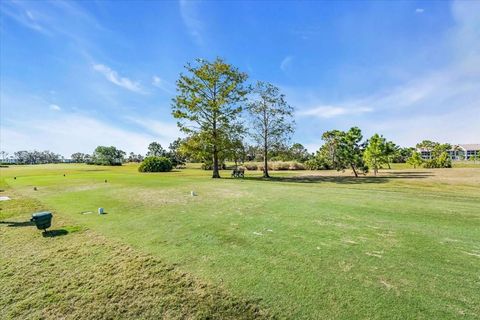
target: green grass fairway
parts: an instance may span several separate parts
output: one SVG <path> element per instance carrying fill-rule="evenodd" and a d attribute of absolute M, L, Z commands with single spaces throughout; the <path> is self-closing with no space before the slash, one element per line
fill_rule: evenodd
<path fill-rule="evenodd" d="M 245 179 L 212 180 L 209 172 L 193 169 L 157 174 L 138 174 L 136 166 L 104 167 L 81 165 L 45 165 L 1 168 L 2 194 L 12 197 L 11 201 L 0 202 L 0 239 L 2 247 L 0 257 L 0 318 L 30 315 L 69 315 L 69 304 L 77 314 L 87 307 L 98 312 L 98 317 L 151 317 L 160 315 L 165 318 L 228 318 L 271 316 L 292 319 L 480 319 L 480 167 L 429 170 L 425 169 L 384 170 L 376 177 L 352 178 L 348 172 L 273 172 L 274 179 L 262 180 L 257 173 L 248 173 Z M 51 210 L 54 214 L 53 230 L 66 230 L 69 234 L 43 239 L 41 233 L 32 227 L 10 228 L 5 221 L 18 222 L 28 220 L 33 209 Z M 132 305 L 136 295 L 125 295 L 117 288 L 132 277 L 139 278 L 158 300 L 158 307 L 149 294 L 141 294 L 144 303 L 129 314 L 115 313 L 115 309 L 103 310 L 112 301 L 118 304 Z M 52 279 L 27 281 L 21 273 L 34 267 L 37 272 L 30 272 L 29 277 L 39 274 L 57 275 Z M 155 263 L 133 267 L 122 268 L 121 264 L 136 259 L 154 259 Z M 91 276 L 84 287 L 68 288 L 82 272 Z M 177 274 L 185 274 L 192 279 L 193 290 L 187 290 Z M 109 272 L 109 265 L 120 266 L 121 272 Z M 98 207 L 104 207 L 107 214 L 101 216 L 95 213 Z M 97 301 L 92 291 L 100 290 L 105 287 Z M 49 261 L 44 255 L 63 257 Z M 111 255 L 118 264 L 107 263 Z M 27 204 L 14 206 L 14 200 Z M 45 296 L 47 305 L 38 300 Z M 162 295 L 170 291 L 171 299 Z M 13 298 L 5 298 L 5 291 Z"/>

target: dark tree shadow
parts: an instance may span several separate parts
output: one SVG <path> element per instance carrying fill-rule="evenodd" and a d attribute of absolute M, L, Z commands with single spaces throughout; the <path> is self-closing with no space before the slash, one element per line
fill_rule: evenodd
<path fill-rule="evenodd" d="M 263 181 L 280 182 L 309 183 L 318 183 L 325 182 L 343 184 L 379 184 L 386 183 L 392 179 L 423 179 L 434 175 L 429 172 L 421 171 L 423 172 L 415 172 L 387 173 L 380 176 L 366 176 L 360 175 L 359 177 L 349 176 L 328 176 L 316 175 L 284 176 L 274 176 L 269 178 L 257 177 L 244 177 L 245 180 Z"/>
<path fill-rule="evenodd" d="M 0 224 L 6 224 L 8 228 L 9 227 L 23 227 L 34 226 L 35 224 L 33 222 L 29 221 L 15 222 L 17 221 L 0 221 Z"/>
<path fill-rule="evenodd" d="M 42 232 L 42 236 L 45 237 L 55 237 L 67 235 L 69 233 L 67 230 L 63 229 L 58 229 L 54 230 L 49 230 Z"/>

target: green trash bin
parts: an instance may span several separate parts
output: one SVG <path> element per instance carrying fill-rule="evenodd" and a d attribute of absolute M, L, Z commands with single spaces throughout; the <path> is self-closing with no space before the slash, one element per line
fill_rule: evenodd
<path fill-rule="evenodd" d="M 32 215 L 31 222 L 34 222 L 36 226 L 39 230 L 44 230 L 44 231 L 51 226 L 52 217 L 53 217 L 51 212 L 37 212 Z"/>

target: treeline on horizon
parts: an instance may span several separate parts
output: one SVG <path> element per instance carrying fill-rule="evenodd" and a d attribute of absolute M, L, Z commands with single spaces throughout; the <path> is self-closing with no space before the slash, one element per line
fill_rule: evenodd
<path fill-rule="evenodd" d="M 452 145 L 425 140 L 419 143 L 414 147 L 401 147 L 377 134 L 362 142 L 361 130 L 355 127 L 347 131 L 334 130 L 324 132 L 322 136 L 323 144 L 316 153 L 310 153 L 301 143 L 294 143 L 290 145 L 282 144 L 272 146 L 268 152 L 269 169 L 274 170 L 344 170 L 350 167 L 353 171 L 365 173 L 370 169 L 376 174 L 380 168 L 390 168 L 391 163 L 408 163 L 415 168 L 422 166 L 429 168 L 451 167 L 451 161 L 447 151 L 451 149 Z M 178 138 L 165 149 L 157 142 L 150 143 L 146 154 L 127 153 L 113 146 L 108 147 L 102 146 L 97 147 L 92 154 L 88 154 L 79 152 L 72 154 L 68 162 L 96 165 L 120 165 L 130 162 L 140 163 L 149 157 L 160 157 L 168 159 L 171 164 L 172 168 L 181 168 L 187 163 L 202 163 L 202 169 L 212 170 L 212 160 L 204 157 L 205 154 L 193 152 L 189 145 L 189 138 Z M 265 159 L 262 150 L 259 146 L 242 143 L 239 148 L 234 150 L 220 159 L 221 169 L 228 168 L 227 163 L 232 163 L 236 166 L 242 166 L 248 170 L 264 170 L 261 163 Z M 50 151 L 35 151 L 19 151 L 14 153 L 15 163 L 20 165 L 33 164 L 60 163 L 65 161 L 64 157 Z M 431 160 L 423 160 L 417 149 L 431 150 Z M 2 151 L 3 162 L 8 154 Z M 351 163 L 345 163 L 349 158 Z M 478 157 L 471 160 L 480 160 Z"/>
<path fill-rule="evenodd" d="M 213 61 L 199 59 L 185 66 L 185 73 L 181 73 L 177 82 L 177 94 L 172 101 L 172 114 L 182 132 L 186 134 L 186 138 L 174 140 L 166 151 L 158 142 L 153 142 L 149 145 L 146 157 L 131 152 L 128 156 L 125 152 L 113 146 L 98 146 L 92 154 L 74 153 L 71 157 L 73 162 L 78 162 L 101 165 L 120 165 L 125 162 L 140 162 L 151 164 L 153 168 L 157 167 L 166 172 L 170 168 L 183 166 L 187 162 L 201 162 L 204 169 L 212 170 L 212 178 L 220 178 L 219 170 L 225 168 L 227 162 L 242 164 L 248 169 L 262 169 L 264 177 L 269 177 L 269 169 L 310 169 L 314 170 L 329 169 L 343 170 L 351 169 L 356 176 L 371 170 L 376 174 L 380 168 L 389 167 L 391 163 L 407 162 L 416 168 L 421 165 L 432 168 L 451 167 L 451 160 L 447 151 L 452 147 L 448 144 L 440 143 L 424 140 L 415 147 L 431 150 L 431 159 L 424 161 L 414 148 L 402 148 L 377 133 L 365 140 L 359 127 L 353 127 L 346 131 L 334 130 L 324 132 L 321 137 L 324 143 L 316 153 L 309 153 L 301 143 L 290 144 L 290 139 L 295 130 L 294 111 L 279 88 L 267 82 L 247 83 L 248 75 L 222 59 L 218 58 Z M 62 162 L 61 156 L 48 151 L 18 151 L 13 154 L 19 164 L 33 164 Z M 291 161 L 299 165 L 272 167 L 269 162 L 286 162 Z M 259 166 L 246 165 L 251 161 L 261 162 Z"/>

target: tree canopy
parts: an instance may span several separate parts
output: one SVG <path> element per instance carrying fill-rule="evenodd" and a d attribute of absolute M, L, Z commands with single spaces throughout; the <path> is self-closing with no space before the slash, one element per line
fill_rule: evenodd
<path fill-rule="evenodd" d="M 268 153 L 269 149 L 273 144 L 284 143 L 294 131 L 293 108 L 286 102 L 285 97 L 276 86 L 265 82 L 257 82 L 253 90 L 253 96 L 247 107 L 251 121 L 251 134 L 253 138 L 263 149 L 264 170 L 263 177 L 269 177 L 268 168 Z"/>
<path fill-rule="evenodd" d="M 186 74 L 181 74 L 177 82 L 177 96 L 173 99 L 172 112 L 173 116 L 178 120 L 178 126 L 182 131 L 199 139 L 205 147 L 205 151 L 210 155 L 213 163 L 213 178 L 220 178 L 219 169 L 219 162 L 220 154 L 227 151 L 229 146 L 228 139 L 233 136 L 240 136 L 244 131 L 243 125 L 239 120 L 239 116 L 242 111 L 242 104 L 245 100 L 249 89 L 244 85 L 248 75 L 219 58 L 213 61 L 197 59 L 195 64 L 186 64 Z"/>

